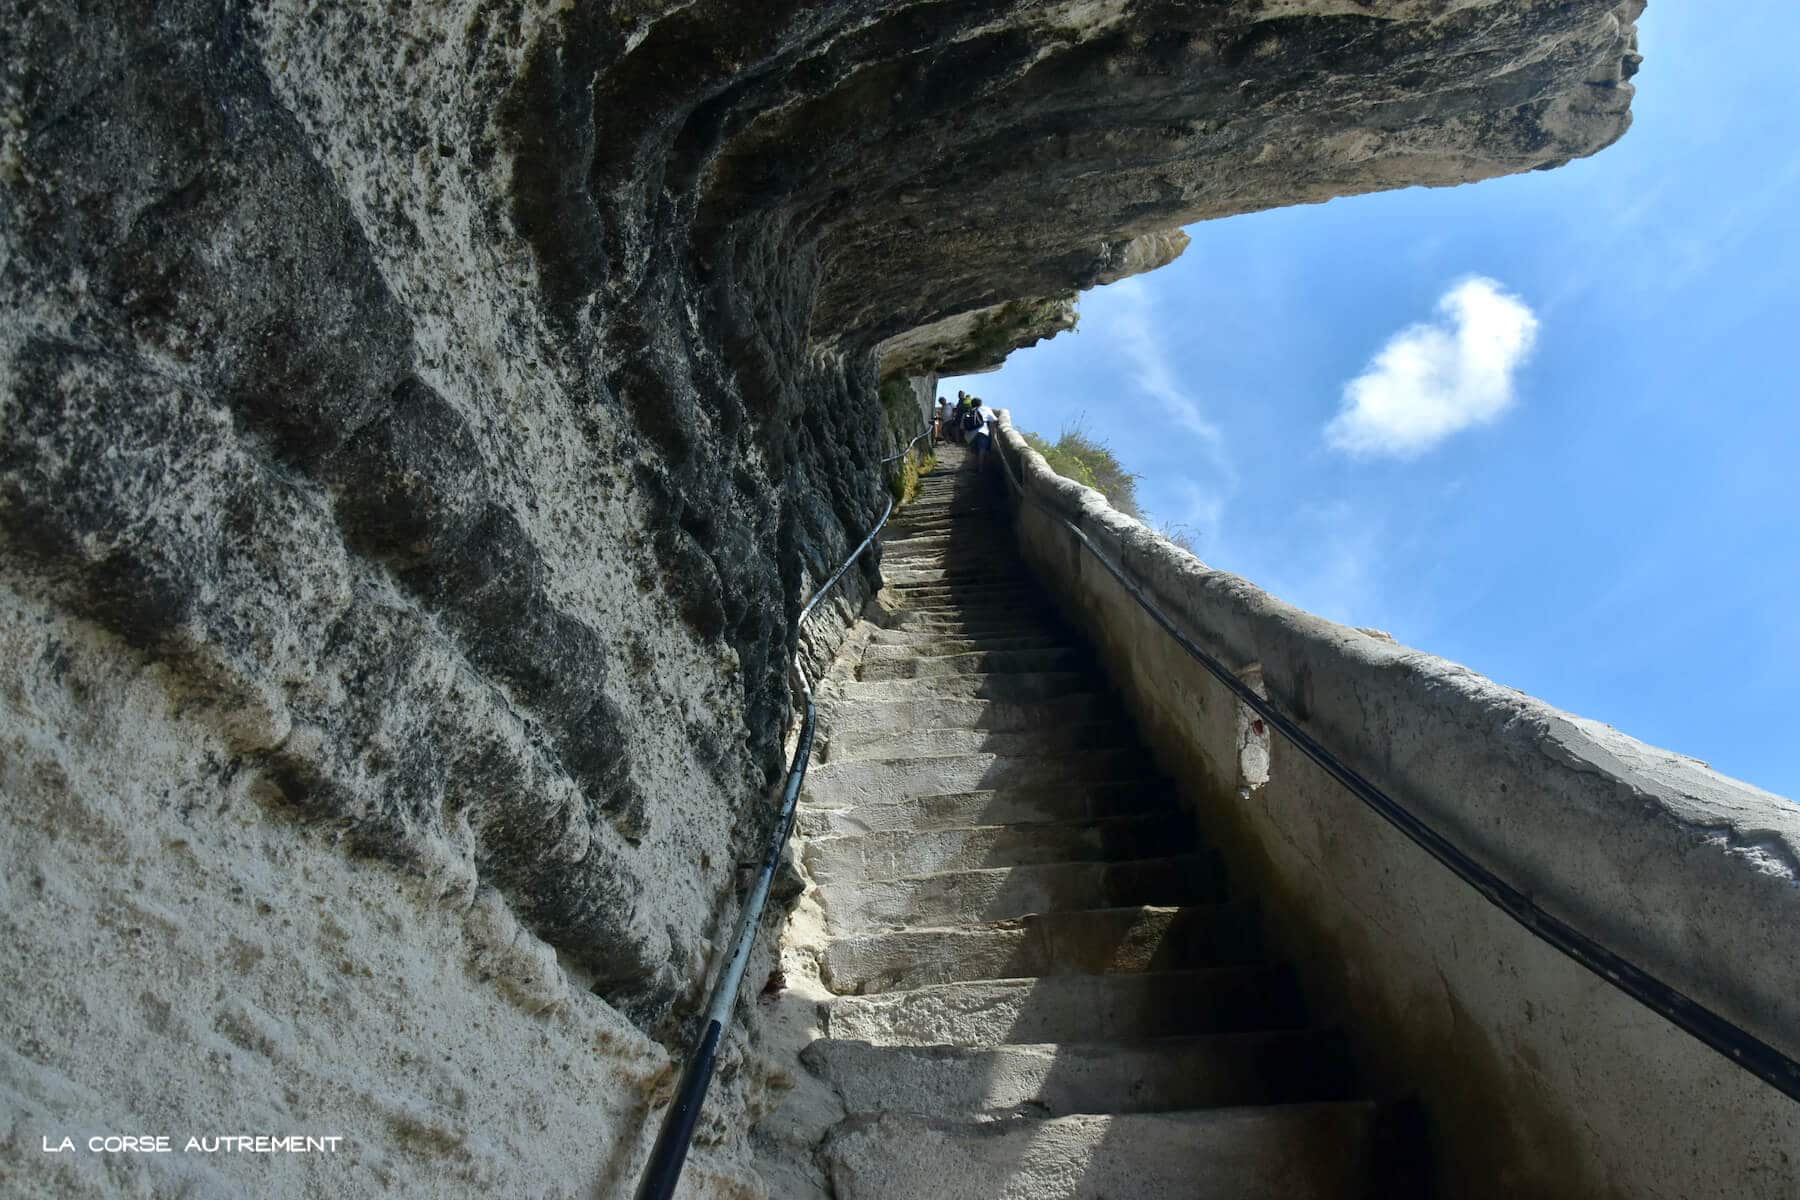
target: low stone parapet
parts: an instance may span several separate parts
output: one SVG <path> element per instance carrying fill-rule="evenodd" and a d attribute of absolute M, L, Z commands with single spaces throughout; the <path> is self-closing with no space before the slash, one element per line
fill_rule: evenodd
<path fill-rule="evenodd" d="M 1430 1125 L 1444 1194 L 1461 1197 L 1542 1196 L 1791 1197 L 1800 1193 L 1800 1106 L 1527 932 L 1277 736 L 1170 638 L 1062 522 L 1071 521 L 1180 628 L 1365 777 L 1555 916 L 1788 1055 L 1800 1058 L 1800 806 L 1507 688 L 1455 663 L 1308 614 L 1200 560 L 1111 508 L 1098 493 L 1055 474 L 1005 420 L 999 442 L 1015 484 L 1015 531 L 1026 559 L 1064 614 L 1087 634 L 1163 769 L 1178 777 L 1208 841 L 1267 904 L 1266 927 L 1301 970 L 1317 1018 L 1350 1029 L 1366 1076 L 1381 1090 L 1419 1096 Z"/>

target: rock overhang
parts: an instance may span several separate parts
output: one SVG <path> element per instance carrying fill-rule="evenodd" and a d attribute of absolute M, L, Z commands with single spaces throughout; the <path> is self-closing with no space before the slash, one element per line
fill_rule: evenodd
<path fill-rule="evenodd" d="M 985 365 L 1066 320 L 1078 290 L 1168 259 L 1192 220 L 1404 184 L 1448 184 L 1552 164 L 1598 149 L 1626 128 L 1638 4 L 1597 0 L 1362 3 L 893 3 L 483 4 L 394 8 L 189 0 L 136 20 L 70 5 L 21 9 L 0 74 L 0 548 L 14 678 L 82 650 L 98 675 L 131 674 L 137 689 L 89 690 L 92 725 L 27 690 L 13 724 L 43 723 L 44 779 L 81 762 L 121 781 L 91 797 L 45 785 L 45 805 L 118 805 L 125 824 L 216 853 L 220 873 L 188 883 L 165 854 L 141 859 L 145 880 L 192 899 L 196 914 L 238 911 L 224 879 L 234 854 L 344 859 L 395 896 L 395 929 L 419 928 L 480 896 L 487 938 L 519 943 L 527 976 L 564 972 L 568 1011 L 627 1012 L 642 1032 L 671 1041 L 707 973 L 707 933 L 734 903 L 733 863 L 762 836 L 762 787 L 779 761 L 799 603 L 866 532 L 886 497 L 879 464 L 899 427 L 877 415 L 878 353 L 913 345 L 894 371 Z M 136 727 L 162 690 L 158 742 L 187 753 L 168 767 L 91 736 L 91 726 Z M 91 993 L 140 994 L 139 961 L 97 928 Z M 185 822 L 221 803 L 218 762 L 257 799 L 229 839 Z M 160 1116 L 173 1119 L 188 1095 L 230 1098 L 229 1078 L 174 1065 Z M 806 651 L 822 657 L 874 580 L 855 574 Z M 319 1045 L 323 1096 L 363 1052 L 349 1036 Z M 72 861 L 69 890 L 106 898 L 118 872 Z M 571 1189 L 593 1191 L 593 1154 L 546 1159 Z M 18 996 L 18 1020 L 40 1032 L 58 1021 L 36 994 Z M 409 1037 L 362 1021 L 349 1032 L 410 1053 Z M 278 952 L 301 975 L 336 963 L 295 945 Z M 591 1149 L 590 1113 L 562 1127 Z M 157 806 L 178 774 L 188 800 Z M 16 822 L 0 844 L 36 845 Z"/>

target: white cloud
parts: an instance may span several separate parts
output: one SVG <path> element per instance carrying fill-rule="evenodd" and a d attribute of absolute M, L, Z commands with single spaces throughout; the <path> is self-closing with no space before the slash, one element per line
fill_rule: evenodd
<path fill-rule="evenodd" d="M 1531 353 L 1539 323 L 1530 307 L 1489 278 L 1472 277 L 1451 288 L 1439 301 L 1436 320 L 1407 327 L 1392 337 L 1362 374 L 1345 386 L 1342 410 L 1324 429 L 1331 446 L 1356 456 L 1416 457 L 1458 431 L 1496 419 L 1514 403 L 1514 373 Z"/>
<path fill-rule="evenodd" d="M 1131 379 L 1139 390 L 1161 403 L 1177 425 L 1218 449 L 1224 441 L 1218 426 L 1205 416 L 1199 404 L 1181 387 L 1159 333 L 1148 288 L 1140 278 L 1117 282 L 1108 289 L 1104 328 L 1128 363 Z"/>

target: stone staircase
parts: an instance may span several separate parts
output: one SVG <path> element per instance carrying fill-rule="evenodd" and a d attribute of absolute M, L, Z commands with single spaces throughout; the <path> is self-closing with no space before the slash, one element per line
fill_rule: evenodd
<path fill-rule="evenodd" d="M 834 997 L 802 1062 L 834 1089 L 846 1112 L 816 1154 L 836 1200 L 1014 1197 L 1331 1198 L 1417 1195 L 1406 1166 L 1419 1157 L 1396 1108 L 1360 1098 L 1343 1035 L 1311 1024 L 1291 972 L 1262 956 L 1253 906 L 1226 890 L 1223 871 L 1109 697 L 1088 649 L 1048 611 L 1010 543 L 1002 499 L 948 447 L 916 500 L 891 522 L 884 544 L 887 614 L 858 629 L 823 690 L 824 743 L 802 798 L 806 865 L 818 885 L 826 923 L 819 975 Z"/>

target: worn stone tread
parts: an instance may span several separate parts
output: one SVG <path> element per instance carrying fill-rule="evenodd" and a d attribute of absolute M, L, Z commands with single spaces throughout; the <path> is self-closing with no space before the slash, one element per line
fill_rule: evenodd
<path fill-rule="evenodd" d="M 1037 648 L 1043 644 L 1066 645 L 1072 642 L 1068 634 L 1047 628 L 1040 632 L 971 636 L 949 635 L 933 630 L 911 629 L 876 629 L 871 631 L 866 653 L 897 654 L 907 652 L 934 654 L 978 650 Z"/>
<path fill-rule="evenodd" d="M 807 838 L 897 830 L 931 830 L 986 825 L 1089 820 L 1175 810 L 1176 802 L 1168 782 L 1153 778 L 1079 786 L 1057 785 L 912 796 L 896 800 L 842 807 L 803 805 L 799 816 Z"/>
<path fill-rule="evenodd" d="M 969 653 L 989 653 L 1024 650 L 1039 651 L 1078 648 L 1069 638 L 1048 634 L 995 638 L 940 638 L 927 635 L 911 635 L 905 640 L 872 635 L 862 654 L 861 662 L 892 659 L 928 658 Z"/>
<path fill-rule="evenodd" d="M 890 657 L 864 657 L 857 671 L 857 678 L 864 681 L 913 679 L 953 675 L 1007 673 L 1043 673 L 1081 669 L 1092 664 L 1091 654 L 1084 648 L 1063 646 L 1045 649 L 970 652 L 940 655 L 917 655 Z"/>
<path fill-rule="evenodd" d="M 808 770 L 803 795 L 812 802 L 868 803 L 914 795 L 1040 785 L 1115 781 L 1140 777 L 1144 769 L 1144 752 L 1134 748 L 1083 751 L 1051 760 L 1031 755 L 1015 756 L 987 753 L 969 753 L 821 763 Z"/>
<path fill-rule="evenodd" d="M 1055 863 L 1039 866 L 980 869 L 867 882 L 822 896 L 835 933 L 846 933 L 883 927 L 988 923 L 1038 913 L 1139 905 L 1175 906 L 1208 903 L 1225 898 L 1222 867 L 1215 855 L 1203 853 L 1156 857 L 1124 862 Z"/>
<path fill-rule="evenodd" d="M 1015 1112 L 1031 1116 L 1172 1111 L 1256 1104 L 1286 1104 L 1350 1099 L 1354 1080 L 1346 1039 L 1336 1030 L 1297 1030 L 1103 1042 L 1032 1043 L 985 1047 L 942 1045 L 879 1046 L 850 1039 L 819 1040 L 803 1051 L 803 1063 L 830 1081 L 851 1113 L 900 1112 L 931 1116 Z"/>
<path fill-rule="evenodd" d="M 1093 671 L 963 674 L 907 680 L 847 681 L 833 685 L 836 698 L 851 701 L 891 701 L 925 698 L 961 698 L 984 699 L 1021 703 L 1055 699 L 1072 694 L 1102 690 L 1105 682 Z"/>
<path fill-rule="evenodd" d="M 929 612 L 914 609 L 900 609 L 889 612 L 883 620 L 881 627 L 892 630 L 918 633 L 947 634 L 963 631 L 970 635 L 1003 635 L 1010 632 L 1027 633 L 1062 630 L 1059 620 L 1049 608 L 1041 607 L 1030 612 L 1010 611 L 997 614 L 964 612 L 956 608 Z"/>
<path fill-rule="evenodd" d="M 821 1152 L 836 1196 L 844 1200 L 1037 1200 L 1359 1200 L 1382 1193 L 1382 1109 L 1371 1101 L 1216 1109 L 1177 1113 L 1088 1115 L 982 1122 L 886 1113 L 845 1122 Z"/>
<path fill-rule="evenodd" d="M 1108 975 L 1072 975 L 949 983 L 877 994 L 840 997 L 826 1004 L 828 1035 L 885 1045 L 918 1044 L 996 1045 L 1017 1042 L 1096 1041 L 1301 1028 L 1305 1015 L 1292 974 L 1281 966 L 1227 966 L 1198 970 Z"/>
<path fill-rule="evenodd" d="M 907 699 L 877 703 L 847 702 L 828 697 L 821 700 L 822 721 L 830 738 L 871 738 L 923 728 L 949 730 L 1015 731 L 1057 724 L 1084 724 L 1116 718 L 1116 701 L 1097 692 L 1026 702 L 993 701 L 975 698 Z"/>
<path fill-rule="evenodd" d="M 823 761 L 840 762 L 873 759 L 890 759 L 906 755 L 929 756 L 987 753 L 1011 757 L 1026 756 L 1056 757 L 1096 750 L 1127 750 L 1136 748 L 1135 733 L 1130 727 L 1114 719 L 1061 725 L 1045 723 L 1033 728 L 1007 730 L 925 728 L 890 733 L 829 735 Z"/>
<path fill-rule="evenodd" d="M 822 978 L 838 994 L 866 994 L 953 982 L 1076 974 L 1104 974 L 1175 970 L 1255 962 L 1260 950 L 1255 912 L 1239 905 L 1216 904 L 1175 907 L 1144 906 L 1038 914 L 988 924 L 887 930 L 835 937 L 820 957 Z"/>
<path fill-rule="evenodd" d="M 811 839 L 805 849 L 805 861 L 823 887 L 982 868 L 1035 866 L 1056 863 L 1107 862 L 1145 857 L 1152 853 L 1191 850 L 1195 839 L 1190 820 L 1178 810 L 1084 821 L 1040 822 L 929 830 L 889 831 Z"/>
<path fill-rule="evenodd" d="M 1036 597 L 1042 595 L 1035 586 L 1020 578 L 1016 571 L 990 567 L 978 569 L 959 569 L 952 565 L 900 564 L 893 570 L 883 569 L 887 588 L 909 599 L 927 597 L 947 597 L 974 603 L 999 597 L 1028 596 Z"/>

